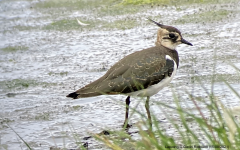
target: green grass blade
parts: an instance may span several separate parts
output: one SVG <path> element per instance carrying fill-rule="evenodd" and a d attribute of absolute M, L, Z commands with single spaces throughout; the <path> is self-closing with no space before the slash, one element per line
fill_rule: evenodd
<path fill-rule="evenodd" d="M 7 124 L 8 127 L 21 139 L 28 148 L 29 150 L 33 150 L 32 149 L 24 139 L 14 130 L 11 126 Z"/>

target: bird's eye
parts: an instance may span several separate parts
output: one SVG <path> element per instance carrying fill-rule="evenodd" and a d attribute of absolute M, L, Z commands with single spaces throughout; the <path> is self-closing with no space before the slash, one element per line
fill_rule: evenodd
<path fill-rule="evenodd" d="M 174 38 L 175 36 L 175 34 L 171 33 L 169 35 L 170 38 Z"/>

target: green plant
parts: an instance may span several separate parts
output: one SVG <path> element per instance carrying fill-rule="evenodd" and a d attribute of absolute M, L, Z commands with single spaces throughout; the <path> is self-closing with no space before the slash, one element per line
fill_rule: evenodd
<path fill-rule="evenodd" d="M 21 46 L 17 45 L 19 46 L 8 46 L 1 49 L 2 51 L 7 52 L 15 52 L 19 50 L 28 50 L 29 48 L 25 46 Z"/>

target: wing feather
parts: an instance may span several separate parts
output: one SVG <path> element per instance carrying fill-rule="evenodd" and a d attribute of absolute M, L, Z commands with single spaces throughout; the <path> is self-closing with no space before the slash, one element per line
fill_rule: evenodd
<path fill-rule="evenodd" d="M 147 49 L 133 53 L 127 56 L 118 62 L 109 69 L 106 74 L 97 80 L 74 92 L 76 94 L 78 94 L 76 98 L 85 97 L 95 96 L 105 94 L 115 94 L 128 93 L 144 89 L 150 86 L 158 83 L 167 76 L 171 76 L 174 69 L 174 61 L 171 59 L 167 59 L 165 55 L 170 55 L 171 51 L 163 47 L 154 47 Z M 176 51 L 176 57 L 178 65 L 178 56 Z"/>

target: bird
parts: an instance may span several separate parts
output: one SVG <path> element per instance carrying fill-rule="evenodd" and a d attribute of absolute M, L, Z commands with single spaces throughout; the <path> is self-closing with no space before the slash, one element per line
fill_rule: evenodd
<path fill-rule="evenodd" d="M 157 32 L 157 39 L 155 43 L 155 46 L 138 51 L 135 52 L 126 56 L 113 65 L 103 76 L 89 84 L 83 87 L 78 90 L 67 95 L 67 97 L 75 99 L 82 98 L 93 97 L 103 95 L 113 95 L 122 94 L 127 96 L 125 101 L 126 105 L 125 119 L 123 125 L 124 129 L 132 127 L 128 123 L 128 118 L 130 101 L 130 97 L 146 97 L 145 107 L 147 114 L 148 119 L 148 123 L 151 130 L 152 126 L 152 122 L 150 110 L 149 105 L 149 101 L 150 97 L 156 94 L 166 86 L 168 85 L 173 78 L 179 66 L 179 57 L 176 48 L 179 44 L 186 44 L 192 46 L 194 46 L 182 37 L 181 32 L 177 28 L 159 23 L 149 18 L 147 19 L 152 22 L 158 26 L 159 28 Z"/>

